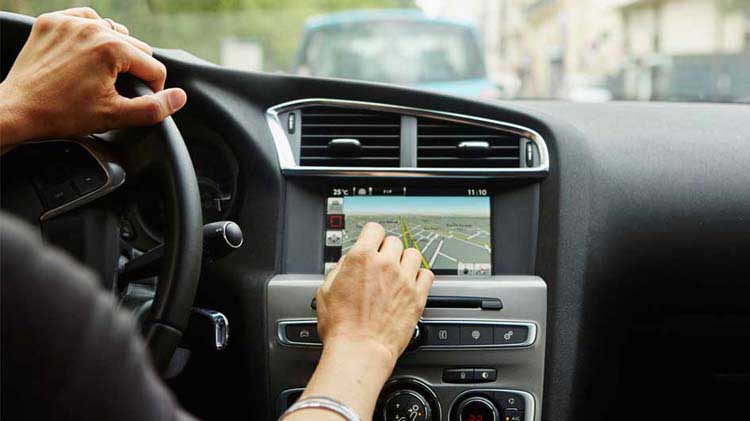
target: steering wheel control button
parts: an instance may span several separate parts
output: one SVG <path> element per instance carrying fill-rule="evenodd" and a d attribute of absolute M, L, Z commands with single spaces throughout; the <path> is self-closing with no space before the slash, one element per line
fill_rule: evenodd
<path fill-rule="evenodd" d="M 528 327 L 524 326 L 518 326 L 507 325 L 503 326 L 494 326 L 494 343 L 498 345 L 514 345 L 521 344 L 527 341 L 529 332 L 528 331 Z"/>
<path fill-rule="evenodd" d="M 68 183 L 63 183 L 56 185 L 43 189 L 40 193 L 45 204 L 48 209 L 53 209 L 61 206 L 77 198 L 78 194 L 74 190 L 72 186 Z"/>
<path fill-rule="evenodd" d="M 478 368 L 474 370 L 474 378 L 475 382 L 479 383 L 486 382 L 494 382 L 497 378 L 497 370 L 489 368 Z"/>
<path fill-rule="evenodd" d="M 426 399 L 420 394 L 412 390 L 400 390 L 393 393 L 386 399 L 384 407 L 384 421 L 430 421 L 431 417 L 431 408 Z"/>
<path fill-rule="evenodd" d="M 476 396 L 465 399 L 458 407 L 459 421 L 500 421 L 500 418 L 498 410 L 494 403 L 484 397 Z"/>
<path fill-rule="evenodd" d="M 511 392 L 503 391 L 495 391 L 494 394 L 494 399 L 502 409 L 506 411 L 510 410 L 525 411 L 525 399 L 519 394 Z"/>
<path fill-rule="evenodd" d="M 290 343 L 307 344 L 320 344 L 321 340 L 317 331 L 317 323 L 310 323 L 288 324 L 285 329 L 287 339 Z"/>
<path fill-rule="evenodd" d="M 443 325 L 439 324 L 426 325 L 427 337 L 425 345 L 439 345 L 445 346 L 458 345 L 460 344 L 459 337 L 459 326 L 448 324 Z"/>
<path fill-rule="evenodd" d="M 74 176 L 72 181 L 79 194 L 83 196 L 100 188 L 105 184 L 105 175 L 100 171 L 88 170 Z"/>
<path fill-rule="evenodd" d="M 460 345 L 470 345 L 474 346 L 479 345 L 489 345 L 493 344 L 493 330 L 492 326 L 484 325 L 460 325 Z"/>
<path fill-rule="evenodd" d="M 472 383 L 474 378 L 474 369 L 468 368 L 461 368 L 459 369 L 445 369 L 443 372 L 443 381 L 446 383 Z"/>

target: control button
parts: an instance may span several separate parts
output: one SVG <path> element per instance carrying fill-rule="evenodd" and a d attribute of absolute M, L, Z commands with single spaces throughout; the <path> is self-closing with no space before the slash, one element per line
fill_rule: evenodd
<path fill-rule="evenodd" d="M 516 393 L 510 392 L 496 391 L 498 392 L 494 392 L 494 397 L 495 401 L 499 404 L 502 409 L 507 410 L 512 410 L 525 411 L 525 400 L 522 395 Z"/>
<path fill-rule="evenodd" d="M 328 230 L 326 232 L 326 236 L 325 245 L 329 247 L 339 247 L 342 245 L 342 241 L 343 235 L 342 231 Z"/>
<path fill-rule="evenodd" d="M 475 264 L 471 263 L 458 262 L 457 276 L 473 276 L 475 273 Z"/>
<path fill-rule="evenodd" d="M 78 196 L 69 183 L 64 183 L 48 187 L 40 192 L 40 193 L 48 209 L 56 208 L 65 204 L 77 198 Z"/>
<path fill-rule="evenodd" d="M 328 215 L 327 224 L 329 229 L 338 230 L 344 229 L 344 224 L 345 222 L 344 215 L 335 214 L 333 215 Z"/>
<path fill-rule="evenodd" d="M 495 405 L 489 400 L 483 397 L 477 396 L 468 398 L 458 406 L 459 421 L 499 421 L 499 414 Z"/>
<path fill-rule="evenodd" d="M 448 346 L 460 344 L 459 337 L 459 325 L 443 324 L 430 324 L 426 325 L 427 331 L 427 337 L 425 345 L 441 345 Z"/>
<path fill-rule="evenodd" d="M 503 325 L 494 327 L 494 344 L 500 345 L 513 344 L 520 344 L 525 342 L 528 337 L 528 326 L 519 326 Z"/>
<path fill-rule="evenodd" d="M 443 381 L 447 383 L 469 383 L 473 382 L 474 374 L 474 369 L 445 369 L 443 373 Z"/>
<path fill-rule="evenodd" d="M 343 214 L 343 203 L 344 199 L 341 197 L 332 197 L 327 199 L 327 214 Z"/>
<path fill-rule="evenodd" d="M 474 378 L 475 382 L 494 382 L 497 378 L 497 373 L 496 369 L 476 368 L 474 371 Z"/>
<path fill-rule="evenodd" d="M 474 275 L 477 276 L 490 276 L 491 272 L 491 264 L 487 263 L 475 263 L 474 266 Z"/>
<path fill-rule="evenodd" d="M 493 333 L 492 326 L 480 325 L 460 325 L 460 345 L 488 345 L 493 343 Z"/>
<path fill-rule="evenodd" d="M 533 167 L 534 165 L 534 145 L 531 141 L 527 141 L 526 145 L 525 146 L 525 161 L 526 167 Z"/>
<path fill-rule="evenodd" d="M 76 189 L 80 195 L 85 195 L 102 187 L 105 182 L 103 175 L 99 171 L 91 170 L 74 176 L 72 181 Z"/>
<path fill-rule="evenodd" d="M 291 134 L 295 132 L 296 126 L 296 115 L 294 112 L 290 112 L 288 116 L 287 123 L 287 132 Z"/>
<path fill-rule="evenodd" d="M 509 410 L 505 409 L 504 412 L 503 421 L 524 421 L 524 413 L 523 411 L 515 410 Z"/>
<path fill-rule="evenodd" d="M 399 390 L 387 397 L 384 407 L 384 419 L 387 420 L 429 421 L 431 418 L 431 408 L 424 397 L 415 391 L 409 390 Z"/>
<path fill-rule="evenodd" d="M 286 337 L 291 342 L 310 344 L 319 344 L 321 341 L 317 331 L 317 325 L 314 323 L 305 323 L 303 324 L 291 324 L 286 326 Z"/>

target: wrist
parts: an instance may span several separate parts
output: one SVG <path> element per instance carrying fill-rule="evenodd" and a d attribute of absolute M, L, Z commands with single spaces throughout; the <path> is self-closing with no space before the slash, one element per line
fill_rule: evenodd
<path fill-rule="evenodd" d="M 353 335 L 345 336 L 329 336 L 325 338 L 323 352 L 317 368 L 302 397 L 313 395 L 324 396 L 341 402 L 357 413 L 361 419 L 371 419 L 374 410 L 378 394 L 389 377 L 395 365 L 396 359 L 388 348 L 382 344 L 369 338 Z"/>
<path fill-rule="evenodd" d="M 24 101 L 20 98 L 20 94 L 16 88 L 10 85 L 7 80 L 0 84 L 0 145 L 3 150 L 16 145 L 33 138 L 33 134 L 30 129 L 34 126 L 33 119 L 24 105 Z"/>
<path fill-rule="evenodd" d="M 390 373 L 393 369 L 399 356 L 390 348 L 378 341 L 374 340 L 370 337 L 355 335 L 334 335 L 325 339 L 322 358 L 330 355 L 339 358 L 343 355 L 348 359 L 353 360 L 359 359 L 368 361 L 368 365 L 379 367 Z"/>

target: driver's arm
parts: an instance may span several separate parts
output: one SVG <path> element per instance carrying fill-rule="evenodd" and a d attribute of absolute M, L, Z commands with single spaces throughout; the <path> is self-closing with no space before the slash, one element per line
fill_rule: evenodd
<path fill-rule="evenodd" d="M 188 420 L 150 365 L 148 354 L 143 342 L 138 339 L 133 319 L 126 314 L 116 311 L 112 295 L 99 291 L 94 274 L 63 253 L 45 245 L 23 221 L 0 211 L 0 288 L 2 371 L 2 418 L 37 420 Z"/>
<path fill-rule="evenodd" d="M 186 93 L 180 88 L 164 89 L 167 68 L 153 57 L 151 47 L 131 36 L 124 26 L 101 18 L 91 8 L 76 8 L 60 12 L 44 14 L 37 18 L 27 42 L 4 81 L 0 85 L 0 151 L 4 152 L 23 141 L 35 139 L 57 138 L 75 135 L 83 135 L 132 126 L 145 126 L 157 123 L 183 107 L 186 101 Z M 147 82 L 156 94 L 132 99 L 121 96 L 114 87 L 118 74 L 127 72 Z"/>
<path fill-rule="evenodd" d="M 19 222 L 2 215 L 0 227 L 2 254 L 2 366 L 3 412 L 12 403 L 31 410 L 30 419 L 128 419 L 174 419 L 183 415 L 166 387 L 157 379 L 130 318 L 117 313 L 111 297 L 96 289 L 91 274 L 58 252 L 47 250 Z M 6 80 L 0 84 L 0 146 L 5 150 L 26 140 L 68 136 L 157 123 L 186 104 L 185 92 L 178 88 L 164 89 L 166 69 L 152 57 L 148 46 L 129 36 L 123 26 L 111 24 L 86 7 L 40 16 Z M 317 296 L 320 335 L 324 345 L 322 358 L 302 398 L 321 395 L 343 403 L 365 420 L 371 418 L 379 392 L 409 340 L 426 301 L 433 277 L 430 271 L 419 268 L 421 259 L 415 249 L 404 250 L 399 239 L 387 236 L 378 224 L 368 224 L 347 257 L 327 277 Z M 156 94 L 134 99 L 121 97 L 114 88 L 118 73 L 128 72 L 148 82 Z M 286 421 L 339 419 L 338 415 L 320 410 L 307 409 L 289 414 Z"/>

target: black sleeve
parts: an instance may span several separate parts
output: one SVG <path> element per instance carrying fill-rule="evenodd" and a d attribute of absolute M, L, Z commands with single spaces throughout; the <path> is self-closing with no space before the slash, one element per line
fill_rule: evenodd
<path fill-rule="evenodd" d="M 116 310 L 113 297 L 98 288 L 93 274 L 65 254 L 42 243 L 38 235 L 21 221 L 6 214 L 0 214 L 0 284 L 2 337 L 0 343 L 1 361 L 2 419 L 67 420 L 187 420 L 192 418 L 185 415 L 153 369 L 143 343 L 130 316 Z"/>

